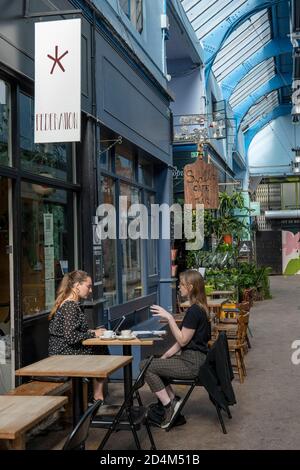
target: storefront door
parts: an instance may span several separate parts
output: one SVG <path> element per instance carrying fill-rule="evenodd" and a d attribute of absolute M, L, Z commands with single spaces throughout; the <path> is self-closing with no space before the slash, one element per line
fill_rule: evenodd
<path fill-rule="evenodd" d="M 6 178 L 0 176 L 0 395 L 9 390 L 14 384 L 14 350 L 13 346 L 14 342 L 13 331 L 13 297 L 11 292 L 12 288 L 12 271 L 13 267 L 12 258 L 12 228 L 11 205 L 11 182 Z"/>

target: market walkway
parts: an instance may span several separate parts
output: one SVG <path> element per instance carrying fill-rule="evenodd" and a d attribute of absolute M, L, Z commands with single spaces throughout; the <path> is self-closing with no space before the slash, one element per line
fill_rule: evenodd
<path fill-rule="evenodd" d="M 194 391 L 185 409 L 187 424 L 173 429 L 168 433 L 158 428 L 153 429 L 155 440 L 159 449 L 187 449 L 191 450 L 212 449 L 299 449 L 300 423 L 300 409 L 298 405 L 300 374 L 300 365 L 293 365 L 291 361 L 292 350 L 291 345 L 293 341 L 300 338 L 300 324 L 299 320 L 300 310 L 300 277 L 271 277 L 272 300 L 257 302 L 251 311 L 251 328 L 254 336 L 251 340 L 252 348 L 246 357 L 247 377 L 244 384 L 239 384 L 238 379 L 233 381 L 238 404 L 232 408 L 233 419 L 230 421 L 225 417 L 228 434 L 222 435 L 214 410 L 209 401 L 206 392 L 200 388 Z M 47 437 L 39 437 L 29 442 L 28 448 L 61 448 L 65 433 L 49 433 Z M 108 449 L 134 449 L 133 440 L 129 432 L 120 432 L 109 441 Z M 91 429 L 88 448 L 96 448 L 104 431 Z M 122 391 L 120 386 L 110 385 L 114 395 Z M 144 397 L 151 402 L 151 394 L 145 389 Z M 148 446 L 146 435 L 143 443 Z"/>

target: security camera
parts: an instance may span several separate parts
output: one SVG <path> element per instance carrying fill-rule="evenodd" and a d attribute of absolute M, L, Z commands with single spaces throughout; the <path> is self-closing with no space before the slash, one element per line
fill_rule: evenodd
<path fill-rule="evenodd" d="M 172 78 L 173 77 L 169 74 L 166 74 L 166 78 L 168 82 L 170 82 Z"/>

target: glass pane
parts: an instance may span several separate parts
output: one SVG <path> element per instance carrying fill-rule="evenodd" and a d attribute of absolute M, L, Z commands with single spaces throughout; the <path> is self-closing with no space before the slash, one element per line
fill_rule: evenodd
<path fill-rule="evenodd" d="M 116 240 L 106 239 L 102 240 L 103 258 L 103 295 L 106 300 L 105 307 L 109 307 L 118 303 L 117 287 L 116 274 Z M 115 207 L 115 187 L 114 182 L 111 178 L 107 177 L 103 177 L 101 183 L 102 190 L 103 196 L 103 203 L 107 204 L 111 204 Z"/>
<path fill-rule="evenodd" d="M 138 181 L 143 184 L 148 186 L 153 187 L 153 164 L 148 160 L 143 158 L 139 158 L 138 171 Z"/>
<path fill-rule="evenodd" d="M 133 240 L 129 238 L 121 240 L 122 250 L 122 280 L 123 302 L 142 296 L 143 290 L 141 283 L 141 246 L 140 239 Z M 140 191 L 125 184 L 121 183 L 120 186 L 120 192 L 121 196 L 127 196 L 127 210 L 132 204 L 140 203 Z M 128 226 L 134 218 L 128 217 Z"/>
<path fill-rule="evenodd" d="M 54 177 L 66 181 L 72 181 L 72 143 L 66 143 L 34 144 L 34 103 L 32 98 L 24 94 L 20 94 L 20 142 L 21 164 L 23 169 L 46 176 Z"/>
<path fill-rule="evenodd" d="M 151 228 L 153 221 L 154 223 L 153 218 L 151 215 L 152 214 L 151 207 L 152 204 L 155 204 L 155 197 L 156 196 L 147 194 L 146 197 L 148 212 L 148 237 L 147 246 L 148 268 L 148 274 L 150 275 L 154 275 L 158 273 L 157 258 L 157 242 L 159 242 L 155 239 L 151 239 Z"/>
<path fill-rule="evenodd" d="M 129 19 L 130 17 L 130 0 L 119 0 L 120 7 L 121 7 L 124 12 L 128 17 Z"/>
<path fill-rule="evenodd" d="M 104 151 L 107 149 L 113 146 L 115 139 L 114 135 L 105 128 L 101 126 L 100 133 L 99 131 L 98 137 L 100 141 L 100 166 L 102 169 L 109 170 L 111 169 L 111 161 L 110 157 L 111 153 L 110 150 Z"/>
<path fill-rule="evenodd" d="M 7 247 L 10 243 L 9 234 L 9 223 L 8 188 L 8 179 L 0 177 L 0 394 L 4 394 L 10 390 L 12 386 L 11 380 L 12 374 L 11 328 L 10 305 L 10 287 L 9 264 L 9 256 L 7 252 Z"/>
<path fill-rule="evenodd" d="M 64 272 L 73 270 L 73 257 L 72 248 L 73 244 L 72 217 L 73 197 L 71 192 L 38 185 L 33 183 L 22 182 L 21 188 L 22 248 L 21 254 L 22 274 L 22 301 L 23 315 L 35 315 L 51 309 L 54 302 L 56 290 Z"/>
<path fill-rule="evenodd" d="M 135 27 L 138 32 L 141 33 L 143 28 L 143 4 L 142 0 L 131 0 L 131 13 L 130 11 L 131 16 L 131 20 Z"/>
<path fill-rule="evenodd" d="M 8 165 L 10 162 L 9 148 L 10 134 L 10 130 L 11 126 L 10 121 L 10 105 L 9 88 L 8 84 L 1 80 L 0 81 L 0 164 L 4 165 Z"/>
<path fill-rule="evenodd" d="M 115 164 L 115 169 L 117 174 L 131 179 L 134 179 L 134 165 L 133 156 L 128 146 L 122 145 L 117 145 L 116 147 Z"/>

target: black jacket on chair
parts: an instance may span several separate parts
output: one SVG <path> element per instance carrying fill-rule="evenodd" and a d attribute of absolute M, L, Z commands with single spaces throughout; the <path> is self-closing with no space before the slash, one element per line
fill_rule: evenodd
<path fill-rule="evenodd" d="M 208 352 L 206 360 L 199 372 L 199 381 L 205 388 L 210 396 L 219 406 L 225 410 L 230 405 L 234 405 L 236 402 L 234 391 L 231 382 L 233 380 L 234 376 L 229 353 L 226 332 L 221 332 L 212 347 Z"/>

